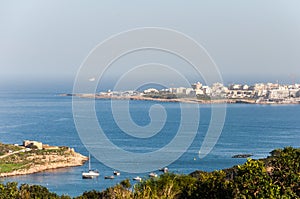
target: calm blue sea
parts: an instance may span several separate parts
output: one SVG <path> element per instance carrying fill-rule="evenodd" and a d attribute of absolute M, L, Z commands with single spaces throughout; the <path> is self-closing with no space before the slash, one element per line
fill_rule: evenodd
<path fill-rule="evenodd" d="M 254 158 L 265 158 L 272 149 L 288 146 L 300 147 L 300 105 L 262 105 L 228 104 L 226 120 L 220 139 L 210 154 L 203 159 L 199 159 L 197 155 L 210 121 L 210 114 L 211 110 L 209 105 L 200 105 L 201 120 L 197 135 L 191 147 L 176 161 L 168 166 L 170 171 L 178 173 L 189 173 L 199 169 L 209 171 L 231 167 L 236 164 L 244 163 L 246 159 L 232 159 L 233 155 L 241 153 L 252 153 Z M 61 145 L 73 147 L 76 151 L 88 156 L 88 154 L 76 131 L 73 119 L 71 98 L 58 96 L 58 93 L 44 93 L 0 92 L 0 141 L 4 143 L 16 143 L 21 144 L 24 139 L 37 140 L 52 145 Z M 100 171 L 101 175 L 97 180 L 83 180 L 80 173 L 88 168 L 87 164 L 80 167 L 66 168 L 29 175 L 0 179 L 0 181 L 16 181 L 20 183 L 37 184 L 45 186 L 51 191 L 61 194 L 76 196 L 81 194 L 85 191 L 94 189 L 101 190 L 114 185 L 124 179 L 134 177 L 138 174 L 124 173 L 112 180 L 104 180 L 104 175 L 112 175 L 113 168 L 107 167 L 92 157 L 92 166 Z M 103 127 L 110 139 L 116 144 L 131 151 L 137 151 L 141 150 L 150 151 L 156 150 L 168 143 L 178 127 L 178 121 L 180 113 L 179 105 L 175 103 L 160 103 L 166 108 L 168 115 L 167 122 L 162 131 L 171 131 L 157 136 L 157 140 L 151 140 L 151 142 L 143 141 L 142 148 L 137 139 L 132 139 L 118 129 L 111 115 L 107 114 L 103 117 L 104 113 L 110 113 L 110 100 L 96 100 L 96 107 L 99 120 L 103 122 Z M 149 108 L 156 102 L 140 101 L 130 101 L 130 112 L 133 119 L 138 125 L 147 125 L 150 120 L 148 114 Z M 145 172 L 139 176 L 148 176 Z"/>

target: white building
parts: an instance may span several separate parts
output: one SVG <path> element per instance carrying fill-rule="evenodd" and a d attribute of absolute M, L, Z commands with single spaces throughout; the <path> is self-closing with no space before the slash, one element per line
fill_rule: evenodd
<path fill-rule="evenodd" d="M 194 90 L 197 90 L 202 88 L 202 84 L 200 82 L 196 82 L 198 83 L 195 83 L 191 85 Z"/>
<path fill-rule="evenodd" d="M 221 83 L 214 83 L 212 86 L 211 91 L 212 89 L 211 95 L 214 96 L 218 96 L 225 97 L 228 92 L 228 88 L 226 87 Z"/>
<path fill-rule="evenodd" d="M 290 95 L 290 93 L 288 89 L 273 89 L 269 91 L 269 96 L 268 94 L 269 99 L 281 99 L 288 98 Z"/>
<path fill-rule="evenodd" d="M 244 90 L 248 90 L 249 88 L 249 86 L 247 85 L 243 85 L 242 88 Z"/>
<path fill-rule="evenodd" d="M 180 88 L 176 88 L 176 94 L 186 94 L 186 88 L 184 87 L 178 87 Z"/>
<path fill-rule="evenodd" d="M 203 94 L 207 95 L 211 95 L 212 91 L 212 89 L 208 86 L 203 86 L 202 88 Z"/>
<path fill-rule="evenodd" d="M 156 89 L 154 88 L 150 88 L 143 91 L 145 94 L 155 93 L 159 93 L 160 92 Z"/>
<path fill-rule="evenodd" d="M 195 92 L 193 88 L 186 88 L 185 92 L 186 90 L 185 94 L 188 95 L 193 95 Z"/>

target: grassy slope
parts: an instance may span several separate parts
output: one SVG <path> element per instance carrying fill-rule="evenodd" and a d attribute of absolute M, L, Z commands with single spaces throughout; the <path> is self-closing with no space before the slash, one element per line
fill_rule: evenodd
<path fill-rule="evenodd" d="M 27 169 L 33 166 L 38 165 L 42 165 L 54 162 L 55 161 L 50 159 L 47 157 L 54 156 L 62 156 L 66 157 L 70 154 L 66 147 L 61 147 L 63 148 L 52 150 L 34 150 L 12 154 L 3 158 L 0 158 L 0 173 L 5 173 L 15 171 L 22 169 Z M 7 153 L 9 150 L 16 151 L 23 149 L 23 147 L 6 144 L 0 144 L 1 151 L 0 152 L 2 155 Z"/>
<path fill-rule="evenodd" d="M 13 151 L 17 151 L 22 149 L 23 148 L 19 146 L 15 146 L 10 144 L 6 144 L 0 143 L 0 156 L 7 154 L 9 151 L 9 150 Z"/>

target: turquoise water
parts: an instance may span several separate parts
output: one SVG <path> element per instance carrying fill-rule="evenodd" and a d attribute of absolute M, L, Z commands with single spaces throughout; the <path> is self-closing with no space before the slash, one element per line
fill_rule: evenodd
<path fill-rule="evenodd" d="M 197 135 L 190 148 L 176 161 L 167 167 L 172 171 L 178 173 L 189 173 L 198 169 L 208 171 L 230 167 L 236 164 L 244 163 L 245 159 L 232 159 L 231 156 L 240 153 L 252 153 L 254 158 L 265 158 L 272 149 L 287 146 L 300 147 L 300 105 L 274 105 L 270 106 L 239 104 L 228 104 L 227 109 L 226 122 L 219 140 L 210 154 L 203 159 L 196 158 L 210 120 L 210 105 L 200 105 L 201 120 Z M 72 113 L 71 97 L 61 97 L 54 93 L 24 93 L 2 92 L 0 96 L 0 141 L 6 143 L 20 143 L 25 139 L 37 140 L 52 145 L 63 145 L 73 147 L 78 152 L 88 156 L 88 152 L 80 140 L 75 128 Z M 72 196 L 78 195 L 87 190 L 102 190 L 117 183 L 126 178 L 133 179 L 137 174 L 123 173 L 113 180 L 104 180 L 104 176 L 111 175 L 114 168 L 109 168 L 92 157 L 92 166 L 100 171 L 101 175 L 97 180 L 81 180 L 81 172 L 87 169 L 87 164 L 80 167 L 66 168 L 29 175 L 0 179 L 2 181 L 18 181 L 19 183 L 40 184 L 59 194 L 68 194 Z M 140 140 L 129 136 L 121 131 L 115 123 L 111 114 L 110 100 L 96 100 L 96 106 L 97 114 L 103 128 L 113 143 L 129 151 L 140 152 L 154 151 L 162 147 L 172 140 L 179 125 L 180 112 L 179 105 L 175 103 L 161 103 L 165 108 L 168 115 L 167 122 L 161 132 L 152 138 Z M 148 114 L 149 108 L 156 102 L 140 101 L 130 101 L 130 112 L 133 119 L 138 125 L 147 125 L 150 120 Z M 138 174 L 143 177 L 148 174 Z"/>

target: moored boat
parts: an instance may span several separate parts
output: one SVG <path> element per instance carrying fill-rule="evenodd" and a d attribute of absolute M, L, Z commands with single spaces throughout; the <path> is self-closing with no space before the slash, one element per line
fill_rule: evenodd
<path fill-rule="evenodd" d="M 98 177 L 100 174 L 98 170 L 92 170 L 91 167 L 91 158 L 89 153 L 89 168 L 88 172 L 82 172 L 82 178 L 85 179 L 92 179 Z"/>
<path fill-rule="evenodd" d="M 105 176 L 104 179 L 112 179 L 116 178 L 112 175 L 113 176 Z"/>
<path fill-rule="evenodd" d="M 100 175 L 99 172 L 100 171 L 94 170 L 90 170 L 87 172 L 83 172 L 82 174 L 82 178 L 85 179 L 90 179 L 98 177 Z"/>
<path fill-rule="evenodd" d="M 118 171 L 114 171 L 113 174 L 117 176 L 121 175 L 120 174 L 120 172 Z"/>
<path fill-rule="evenodd" d="M 133 180 L 137 181 L 141 181 L 142 180 L 141 177 L 137 176 L 138 177 L 133 178 Z"/>
<path fill-rule="evenodd" d="M 155 177 L 159 176 L 155 173 L 151 172 L 150 174 L 149 172 L 149 177 Z"/>
<path fill-rule="evenodd" d="M 161 171 L 165 173 L 168 173 L 169 169 L 166 167 L 162 168 L 158 170 Z"/>

